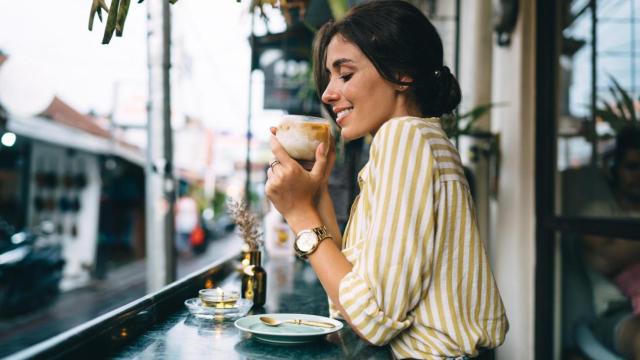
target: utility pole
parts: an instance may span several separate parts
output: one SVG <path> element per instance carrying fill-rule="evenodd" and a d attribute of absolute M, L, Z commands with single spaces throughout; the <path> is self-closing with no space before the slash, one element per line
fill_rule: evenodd
<path fill-rule="evenodd" d="M 246 168 L 245 173 L 246 176 L 245 181 L 245 200 L 249 209 L 251 206 L 251 143 L 253 135 L 251 129 L 252 125 L 252 103 L 253 81 L 252 79 L 253 75 L 254 65 L 253 61 L 255 41 L 254 31 L 255 21 L 255 14 L 253 8 L 250 12 L 251 18 L 251 31 L 249 40 L 250 44 L 250 66 L 248 90 L 247 118 L 246 145 L 246 159 L 245 164 Z"/>
<path fill-rule="evenodd" d="M 167 0 L 147 2 L 148 23 L 147 42 L 148 52 L 149 98 L 147 108 L 148 117 L 147 132 L 147 159 L 145 168 L 146 188 L 146 250 L 147 292 L 156 291 L 176 279 L 176 269 L 174 243 L 175 232 L 174 225 L 175 181 L 173 175 L 173 158 L 170 95 L 170 81 L 171 53 L 170 49 L 171 31 L 170 5 Z"/>

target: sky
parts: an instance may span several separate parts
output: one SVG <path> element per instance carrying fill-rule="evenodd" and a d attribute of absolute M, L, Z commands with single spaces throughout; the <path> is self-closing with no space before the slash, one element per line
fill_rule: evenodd
<path fill-rule="evenodd" d="M 124 37 L 113 37 L 109 45 L 101 45 L 104 26 L 96 17 L 92 33 L 87 28 L 91 0 L 78 1 L 23 0 L 19 1 L 0 0 L 0 49 L 12 56 L 27 59 L 42 67 L 57 95 L 82 112 L 94 111 L 100 114 L 108 114 L 116 107 L 116 118 L 122 123 L 138 123 L 145 120 L 144 111 L 147 84 L 146 3 L 132 2 L 124 31 Z M 251 30 L 251 21 L 247 0 L 182 0 L 172 6 L 173 26 L 173 74 L 172 105 L 176 111 L 202 119 L 208 127 L 245 133 L 247 118 L 250 50 L 247 39 Z M 279 111 L 262 111 L 262 87 L 260 73 L 254 73 L 253 123 L 252 130 L 258 137 L 268 138 L 268 126 L 278 121 Z M 283 23 L 273 11 L 270 31 L 277 32 L 285 28 Z M 265 33 L 264 25 L 256 20 L 255 33 Z M 44 83 L 44 79 L 29 79 L 29 82 Z"/>

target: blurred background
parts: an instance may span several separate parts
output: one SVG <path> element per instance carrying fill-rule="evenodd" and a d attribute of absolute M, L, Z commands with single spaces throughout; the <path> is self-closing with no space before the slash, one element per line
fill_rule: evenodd
<path fill-rule="evenodd" d="M 277 124 L 283 113 L 331 117 L 318 101 L 311 78 L 311 44 L 315 31 L 328 20 L 341 18 L 358 0 L 233 1 L 181 0 L 169 7 L 156 0 L 131 5 L 122 36 L 102 45 L 106 19 L 94 19 L 92 32 L 86 28 L 93 0 L 66 2 L 27 0 L 18 2 L 0 1 L 0 358 L 15 353 L 131 302 L 242 248 L 226 209 L 228 199 L 245 199 L 263 221 L 265 236 L 284 224 L 264 197 L 265 174 L 271 155 L 268 145 L 269 127 Z M 617 326 L 640 315 L 640 23 L 640 0 L 410 0 L 434 22 L 445 44 L 445 62 L 460 81 L 464 99 L 456 114 L 442 120 L 460 151 L 476 204 L 479 225 L 512 325 L 505 344 L 494 355 L 501 359 L 622 359 L 615 345 Z M 338 162 L 329 184 L 340 226 L 345 227 L 351 205 L 358 192 L 356 175 L 368 158 L 369 137 L 348 143 L 339 142 Z M 640 343 L 640 326 L 625 341 Z M 293 235 L 280 229 L 283 244 Z"/>

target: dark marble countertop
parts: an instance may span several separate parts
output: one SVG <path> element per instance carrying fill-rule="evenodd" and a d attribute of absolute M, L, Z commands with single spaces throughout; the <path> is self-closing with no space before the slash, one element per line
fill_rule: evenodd
<path fill-rule="evenodd" d="M 171 314 L 135 338 L 113 356 L 117 359 L 195 359 L 206 358 L 230 360 L 238 359 L 392 359 L 389 348 L 371 346 L 359 339 L 346 323 L 343 329 L 315 342 L 301 345 L 275 345 L 264 343 L 237 329 L 231 320 L 222 322 L 197 318 L 189 314 L 185 306 Z M 273 259 L 265 264 L 267 275 L 267 302 L 263 308 L 252 309 L 249 314 L 273 313 L 301 313 L 328 316 L 328 307 L 326 295 L 314 272 L 308 264 L 298 260 L 277 260 Z M 240 288 L 240 276 L 233 272 L 217 285 L 226 288 Z"/>

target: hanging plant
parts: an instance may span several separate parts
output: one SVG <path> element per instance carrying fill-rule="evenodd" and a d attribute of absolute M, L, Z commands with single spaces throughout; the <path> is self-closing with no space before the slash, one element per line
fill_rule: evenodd
<path fill-rule="evenodd" d="M 462 135 L 472 135 L 475 133 L 483 132 L 476 128 L 476 124 L 482 117 L 490 112 L 495 107 L 504 106 L 504 103 L 490 103 L 477 106 L 462 115 L 455 112 L 451 114 L 444 114 L 442 117 L 442 125 L 449 138 L 453 138 Z M 464 120 L 465 122 L 464 127 L 462 124 Z"/>
<path fill-rule="evenodd" d="M 327 0 L 330 9 L 333 17 L 335 20 L 339 20 L 343 18 L 346 14 L 349 8 L 349 5 L 347 0 Z"/>
<path fill-rule="evenodd" d="M 637 100 L 633 98 L 633 95 L 623 88 L 617 80 L 612 76 L 609 77 L 613 85 L 608 87 L 611 100 L 600 99 L 600 106 L 595 110 L 595 115 L 603 121 L 607 122 L 613 131 L 617 134 L 626 126 L 640 126 L 640 121 L 637 116 L 636 109 L 640 103 L 640 96 Z"/>
<path fill-rule="evenodd" d="M 251 11 L 259 10 L 261 18 L 267 23 L 269 19 L 264 10 L 264 5 L 269 5 L 275 9 L 280 9 L 287 25 L 291 25 L 294 21 L 295 12 L 297 11 L 297 19 L 302 20 L 306 13 L 307 7 L 310 0 L 253 0 L 251 6 Z"/>
<path fill-rule="evenodd" d="M 106 23 L 102 43 L 107 44 L 109 43 L 113 35 L 114 31 L 118 37 L 122 36 L 128 11 L 130 6 L 131 0 L 111 0 L 110 7 L 106 5 L 105 0 L 92 0 L 91 10 L 90 11 L 88 29 L 92 31 L 96 13 L 101 23 L 103 19 L 102 14 L 103 10 L 109 14 Z M 179 0 L 168 0 L 170 4 L 174 4 Z M 145 0 L 139 0 L 138 4 L 142 3 Z"/>

